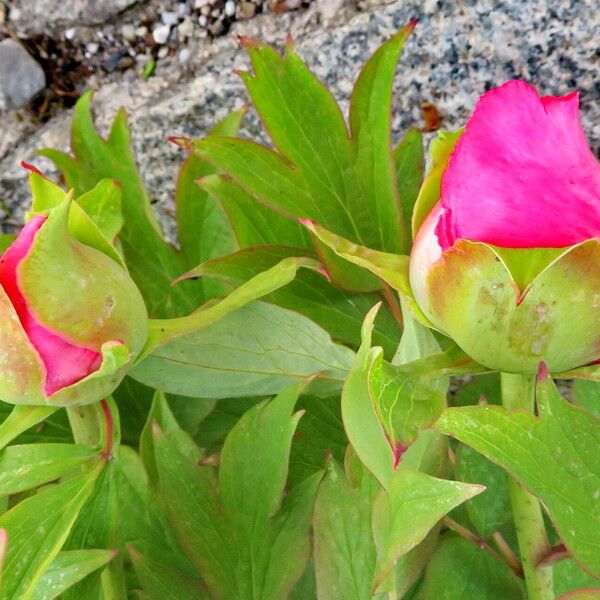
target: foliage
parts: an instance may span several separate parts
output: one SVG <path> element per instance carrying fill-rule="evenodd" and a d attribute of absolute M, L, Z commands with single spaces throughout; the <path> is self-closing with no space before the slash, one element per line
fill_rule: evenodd
<path fill-rule="evenodd" d="M 268 146 L 237 136 L 245 111 L 232 112 L 202 139 L 173 139 L 186 151 L 174 194 L 178 244 L 166 240 L 135 162 L 124 111 L 118 112 L 106 140 L 94 129 L 89 92 L 78 101 L 73 120 L 70 154 L 47 148 L 39 152 L 55 162 L 74 197 L 68 218 L 68 230 L 127 269 L 149 308 L 149 332 L 143 350 L 115 392 L 100 403 L 62 407 L 0 405 L 0 600 L 193 600 L 481 600 L 547 600 L 531 593 L 522 574 L 527 562 L 513 513 L 515 486 L 543 507 L 546 543 L 533 568 L 554 573 L 553 593 L 560 598 L 599 598 L 600 578 L 600 385 L 596 366 L 569 373 L 580 377 L 568 402 L 542 370 L 536 389 L 536 413 L 502 407 L 499 375 L 480 365 L 428 321 L 412 295 L 408 272 L 411 239 L 438 197 L 443 170 L 461 132 L 443 132 L 433 143 L 425 173 L 422 134 L 414 127 L 394 146 L 391 140 L 392 85 L 398 59 L 413 26 L 412 22 L 380 47 L 360 73 L 352 92 L 348 119 L 288 41 L 283 56 L 262 43 L 243 38 L 254 72 L 240 74 L 273 145 Z M 32 173 L 33 215 L 54 209 L 66 192 L 39 174 Z"/>

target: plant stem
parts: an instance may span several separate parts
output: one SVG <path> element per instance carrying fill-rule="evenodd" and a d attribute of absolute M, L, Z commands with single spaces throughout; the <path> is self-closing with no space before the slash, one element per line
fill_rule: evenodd
<path fill-rule="evenodd" d="M 92 447 L 101 445 L 101 422 L 102 414 L 99 408 L 99 404 L 90 404 L 87 405 L 66 408 L 75 443 Z"/>
<path fill-rule="evenodd" d="M 550 600 L 554 598 L 553 588 L 552 569 L 548 567 L 539 566 L 540 560 L 549 553 L 550 547 L 546 533 L 542 510 L 539 501 L 515 480 L 510 477 L 509 484 L 510 496 L 522 563 L 529 600 Z M 535 385 L 535 377 L 516 374 L 501 373 L 502 400 L 503 406 L 509 410 L 534 411 Z"/>
<path fill-rule="evenodd" d="M 457 533 L 466 539 L 474 543 L 482 550 L 487 552 L 498 560 L 505 563 L 518 576 L 522 577 L 522 573 L 519 564 L 516 565 L 510 562 L 503 556 L 495 550 L 481 537 L 475 534 L 446 515 L 442 519 L 442 523 L 449 529 Z"/>

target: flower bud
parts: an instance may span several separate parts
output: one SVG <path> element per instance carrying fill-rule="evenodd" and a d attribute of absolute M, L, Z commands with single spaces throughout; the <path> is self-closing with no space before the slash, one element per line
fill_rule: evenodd
<path fill-rule="evenodd" d="M 485 366 L 507 372 L 536 373 L 540 361 L 545 361 L 552 372 L 568 370 L 600 359 L 600 166 L 589 148 L 579 122 L 577 95 L 541 98 L 531 86 L 515 80 L 483 95 L 449 158 L 441 182 L 440 199 L 417 230 L 410 263 L 411 288 L 419 306 L 434 325 L 457 342 L 466 353 Z"/>
<path fill-rule="evenodd" d="M 128 365 L 139 354 L 147 338 L 148 320 L 143 298 L 124 267 L 113 258 L 71 236 L 68 229 L 68 219 L 71 202 L 68 198 L 46 215 L 34 215 L 0 259 L 0 400 L 15 404 L 66 406 L 96 402 L 112 392 L 124 376 Z"/>

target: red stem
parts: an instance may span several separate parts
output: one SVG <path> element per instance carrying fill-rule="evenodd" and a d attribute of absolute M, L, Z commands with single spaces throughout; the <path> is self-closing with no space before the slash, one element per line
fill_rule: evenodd
<path fill-rule="evenodd" d="M 106 460 L 110 460 L 112 457 L 113 435 L 114 427 L 112 415 L 110 408 L 105 400 L 101 400 L 100 403 L 104 414 L 106 427 L 106 437 L 105 446 L 100 455 Z"/>

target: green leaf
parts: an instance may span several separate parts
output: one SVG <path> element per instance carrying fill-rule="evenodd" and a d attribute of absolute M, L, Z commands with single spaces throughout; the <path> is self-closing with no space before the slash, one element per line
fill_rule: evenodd
<path fill-rule="evenodd" d="M 471 541 L 447 534 L 438 547 L 427 567 L 421 594 L 421 598 L 441 600 L 455 600 L 459 598 L 483 600 L 518 600 L 524 598 L 521 581 L 517 577 L 505 564 L 498 561 Z"/>
<path fill-rule="evenodd" d="M 183 163 L 178 174 L 176 190 L 176 214 L 180 246 L 188 269 L 203 261 L 235 251 L 237 247 L 230 224 L 224 212 L 217 202 L 198 186 L 198 180 L 215 173 L 215 167 L 191 153 Z M 242 109 L 231 113 L 216 125 L 209 135 L 220 135 L 229 136 L 236 135 L 246 110 Z M 202 290 L 202 297 L 206 299 L 221 295 L 222 287 L 210 282 L 206 285 L 199 281 L 196 286 Z"/>
<path fill-rule="evenodd" d="M 569 592 L 557 598 L 557 600 L 600 600 L 600 588 L 596 587 L 596 588 L 585 589 L 575 590 Z"/>
<path fill-rule="evenodd" d="M 457 406 L 477 405 L 481 403 L 499 405 L 501 404 L 501 398 L 500 377 L 498 373 L 493 373 L 478 376 L 468 382 L 462 387 L 458 389 L 453 399 L 453 403 Z"/>
<path fill-rule="evenodd" d="M 292 217 L 313 219 L 356 242 L 388 251 L 404 251 L 407 247 L 403 227 L 391 147 L 390 119 L 392 83 L 397 61 L 407 37 L 415 25 L 411 24 L 390 39 L 376 51 L 358 77 L 352 96 L 348 128 L 334 99 L 300 59 L 291 44 L 287 45 L 284 59 L 267 46 L 251 40 L 244 40 L 255 74 L 243 73 L 242 77 L 255 105 L 278 151 L 274 151 L 245 140 L 226 138 L 208 138 L 192 143 L 193 151 L 216 165 L 244 188 L 270 207 Z M 324 261 L 335 280 L 350 289 L 362 289 L 367 279 L 361 270 L 345 268 L 331 255 L 323 255 Z"/>
<path fill-rule="evenodd" d="M 320 487 L 315 505 L 313 522 L 314 532 L 314 548 L 318 598 L 322 600 L 371 600 L 373 576 L 376 563 L 376 549 L 372 534 L 371 512 L 373 502 L 380 488 L 376 480 L 358 464 L 358 480 L 355 486 L 351 484 L 343 470 L 332 459 L 328 467 L 327 473 Z"/>
<path fill-rule="evenodd" d="M 598 496 L 600 485 L 600 461 L 597 450 L 600 439 L 600 424 L 593 416 L 563 400 L 551 380 L 547 379 L 538 385 L 537 394 L 539 417 L 520 412 L 511 412 L 499 407 L 468 407 L 447 409 L 437 423 L 437 428 L 477 450 L 505 469 L 529 490 L 540 499 L 558 530 L 563 541 L 575 559 L 592 575 L 600 578 L 600 502 Z"/>
<path fill-rule="evenodd" d="M 404 224 L 410 230 L 413 210 L 423 179 L 424 156 L 423 147 L 423 137 L 419 129 L 411 129 L 394 149 L 393 154 L 396 171 L 397 182 Z"/>
<path fill-rule="evenodd" d="M 402 369 L 384 361 L 381 348 L 371 348 L 371 332 L 377 307 L 366 317 L 363 329 L 363 343 L 357 355 L 353 368 L 344 388 L 342 398 L 342 412 L 348 436 L 360 458 L 376 476 L 384 488 L 388 487 L 391 469 L 396 466 L 402 455 L 416 438 L 419 431 L 433 423 L 445 406 L 445 396 L 443 392 L 432 387 L 411 374 L 410 363 Z"/>
<path fill-rule="evenodd" d="M 569 558 L 563 558 L 554 564 L 552 568 L 553 572 L 554 594 L 558 597 L 579 588 L 593 588 L 598 586 L 598 580 L 585 573 L 573 559 Z"/>
<path fill-rule="evenodd" d="M 246 410 L 263 400 L 263 397 L 248 397 L 244 398 L 221 399 L 217 401 L 215 407 L 211 413 L 201 424 L 193 439 L 203 448 L 213 448 L 217 445 L 219 450 L 224 440 L 233 427 Z"/>
<path fill-rule="evenodd" d="M 292 491 L 282 503 L 291 442 L 300 414 L 292 414 L 298 393 L 298 385 L 283 392 L 272 401 L 259 404 L 247 411 L 227 437 L 221 455 L 218 482 L 210 467 L 199 465 L 185 456 L 155 424 L 154 431 L 155 458 L 159 473 L 161 496 L 182 545 L 199 570 L 214 596 L 233 599 L 260 598 L 266 600 L 285 598 L 304 570 L 310 552 L 309 527 L 316 490 L 322 475 L 318 473 L 310 477 Z"/>
<path fill-rule="evenodd" d="M 58 597 L 66 590 L 109 562 L 116 556 L 117 550 L 108 550 L 93 549 L 89 550 L 64 551 L 59 552 L 41 578 L 30 600 L 53 600 Z"/>
<path fill-rule="evenodd" d="M 4 234 L 0 234 L 0 253 L 4 253 L 9 246 L 14 242 L 16 238 L 16 234 L 10 234 L 2 233 Z"/>
<path fill-rule="evenodd" d="M 340 389 L 352 361 L 353 351 L 332 342 L 326 332 L 304 317 L 288 310 L 259 302 L 255 302 L 230 314 L 213 325 L 197 333 L 179 338 L 159 348 L 131 371 L 132 376 L 143 383 L 175 394 L 211 398 L 227 398 L 276 393 L 290 384 L 318 373 L 323 373 L 311 386 L 311 391 L 320 394 L 329 394 Z"/>
<path fill-rule="evenodd" d="M 193 441 L 187 433 L 181 429 L 170 408 L 164 393 L 156 390 L 153 400 L 144 428 L 140 437 L 140 455 L 143 461 L 146 472 L 151 483 L 155 484 L 158 480 L 158 473 L 155 459 L 154 436 L 153 429 L 157 425 L 163 433 L 171 439 L 181 453 L 194 461 L 198 461 L 201 455 Z M 195 402 L 196 399 L 187 398 L 188 402 Z"/>
<path fill-rule="evenodd" d="M 227 541 L 230 535 L 217 498 L 217 481 L 210 467 L 199 466 L 182 453 L 175 443 L 154 424 L 154 438 L 155 458 L 160 484 L 160 498 L 180 544 L 186 554 L 199 571 L 212 594 L 218 597 L 226 597 L 225 591 L 235 589 L 234 554 Z"/>
<path fill-rule="evenodd" d="M 303 314 L 325 329 L 336 339 L 356 347 L 360 346 L 360 333 L 362 323 L 367 312 L 381 298 L 375 293 L 352 294 L 335 287 L 320 274 L 310 269 L 302 269 L 297 272 L 295 279 L 287 285 L 264 297 L 263 300 Z M 206 262 L 189 273 L 197 276 L 214 277 L 232 285 L 238 286 L 262 271 L 270 268 L 286 257 L 303 255 L 312 256 L 312 250 L 274 245 L 248 248 L 234 254 Z M 398 326 L 387 305 L 383 305 L 377 317 L 373 334 L 374 342 L 383 347 L 387 356 L 392 356 L 398 344 Z"/>
<path fill-rule="evenodd" d="M 59 478 L 99 455 L 97 449 L 73 444 L 39 444 L 16 445 L 10 446 L 0 452 L 0 495 L 12 494 L 36 487 Z"/>
<path fill-rule="evenodd" d="M 485 492 L 466 502 L 465 507 L 470 520 L 480 535 L 485 537 L 493 534 L 511 521 L 512 516 L 507 474 L 504 470 L 468 446 L 460 445 L 456 455 L 456 463 L 455 468 L 456 476 L 460 481 L 483 484 L 486 488 Z"/>
<path fill-rule="evenodd" d="M 114 179 L 120 182 L 122 193 L 122 211 L 125 222 L 119 234 L 125 258 L 133 279 L 141 290 L 151 316 L 169 317 L 184 314 L 194 309 L 198 303 L 194 292 L 196 285 L 193 281 L 174 287 L 170 283 L 183 272 L 186 266 L 180 254 L 164 240 L 151 207 L 151 201 L 138 174 L 131 148 L 125 113 L 122 108 L 117 114 L 107 139 L 102 139 L 95 130 L 90 111 L 91 92 L 82 95 L 77 103 L 72 126 L 71 145 L 74 156 L 48 148 L 38 153 L 51 159 L 62 172 L 69 187 L 74 188 L 77 198 L 91 190 L 103 179 Z"/>
<path fill-rule="evenodd" d="M 340 397 L 322 398 L 307 396 L 302 396 L 298 404 L 298 408 L 304 411 L 304 416 L 300 421 L 292 444 L 290 460 L 290 472 L 288 478 L 289 485 L 293 485 L 304 480 L 315 472 L 323 470 L 331 456 L 342 462 L 348 442 L 343 427 L 340 410 Z"/>
<path fill-rule="evenodd" d="M 0 600 L 30 600 L 43 574 L 55 558 L 65 541 L 82 507 L 90 495 L 103 463 L 99 463 L 96 467 L 38 493 L 24 500 L 0 517 L 0 528 L 5 529 L 10 540 L 4 566 L 3 584 L 0 593 Z"/>
<path fill-rule="evenodd" d="M 572 396 L 573 402 L 585 409 L 597 418 L 600 418 L 600 383 L 596 381 L 590 381 L 582 379 L 578 379 L 573 383 Z"/>
<path fill-rule="evenodd" d="M 175 568 L 147 558 L 130 546 L 129 551 L 135 570 L 143 589 L 143 598 L 150 600 L 209 600 L 208 592 L 200 580 L 194 578 Z"/>
<path fill-rule="evenodd" d="M 65 550 L 78 550 L 98 548 L 122 548 L 120 523 L 121 511 L 119 500 L 120 492 L 118 485 L 118 456 L 121 448 L 114 448 L 112 459 L 100 474 L 93 492 L 83 507 L 64 547 Z M 95 594 L 104 594 L 116 600 L 125 600 L 125 585 L 123 573 L 122 556 L 117 556 L 102 573 L 95 573 L 74 586 L 64 593 L 64 600 L 76 600 L 91 597 Z"/>
<path fill-rule="evenodd" d="M 40 406 L 34 406 L 16 405 L 0 425 L 0 448 L 3 448 L 25 431 L 41 422 L 58 410 L 58 407 Z"/>
<path fill-rule="evenodd" d="M 439 479 L 411 469 L 400 468 L 395 474 L 387 491 L 379 495 L 373 508 L 373 528 L 378 554 L 378 563 L 374 585 L 376 591 L 392 571 L 398 558 L 404 555 L 425 539 L 427 535 L 441 518 L 455 507 L 485 490 L 483 486 Z"/>
<path fill-rule="evenodd" d="M 217 200 L 227 214 L 238 244 L 240 248 L 266 244 L 280 244 L 292 246 L 306 247 L 310 246 L 310 238 L 307 232 L 297 221 L 287 218 L 275 211 L 259 203 L 252 195 L 230 178 L 225 176 L 214 175 L 203 178 L 198 184 L 212 197 Z"/>
<path fill-rule="evenodd" d="M 224 509 L 237 524 L 240 533 L 250 539 L 256 523 L 266 522 L 278 510 L 287 477 L 288 463 L 291 441 L 301 414 L 292 415 L 299 391 L 299 386 L 294 386 L 278 394 L 276 401 L 266 404 L 260 404 L 247 411 L 227 437 L 220 458 L 219 480 L 222 500 Z M 259 429 L 261 433 L 260 443 L 251 443 L 251 434 Z"/>
<path fill-rule="evenodd" d="M 120 513 L 119 524 L 123 545 L 132 544 L 150 560 L 168 567 L 174 567 L 193 577 L 196 571 L 180 548 L 168 523 L 164 512 L 152 492 L 140 457 L 132 448 L 121 446 L 119 450 L 119 457 L 116 463 Z"/>
<path fill-rule="evenodd" d="M 302 267 L 316 270 L 320 270 L 320 263 L 313 259 L 300 256 L 285 258 L 268 270 L 258 274 L 248 281 L 240 286 L 219 302 L 208 306 L 204 306 L 187 316 L 178 318 L 155 320 L 150 321 L 150 329 L 147 342 L 139 360 L 156 348 L 167 343 L 177 337 L 195 333 L 211 325 L 231 312 L 244 306 L 250 302 L 270 293 L 293 280 L 298 270 Z"/>

